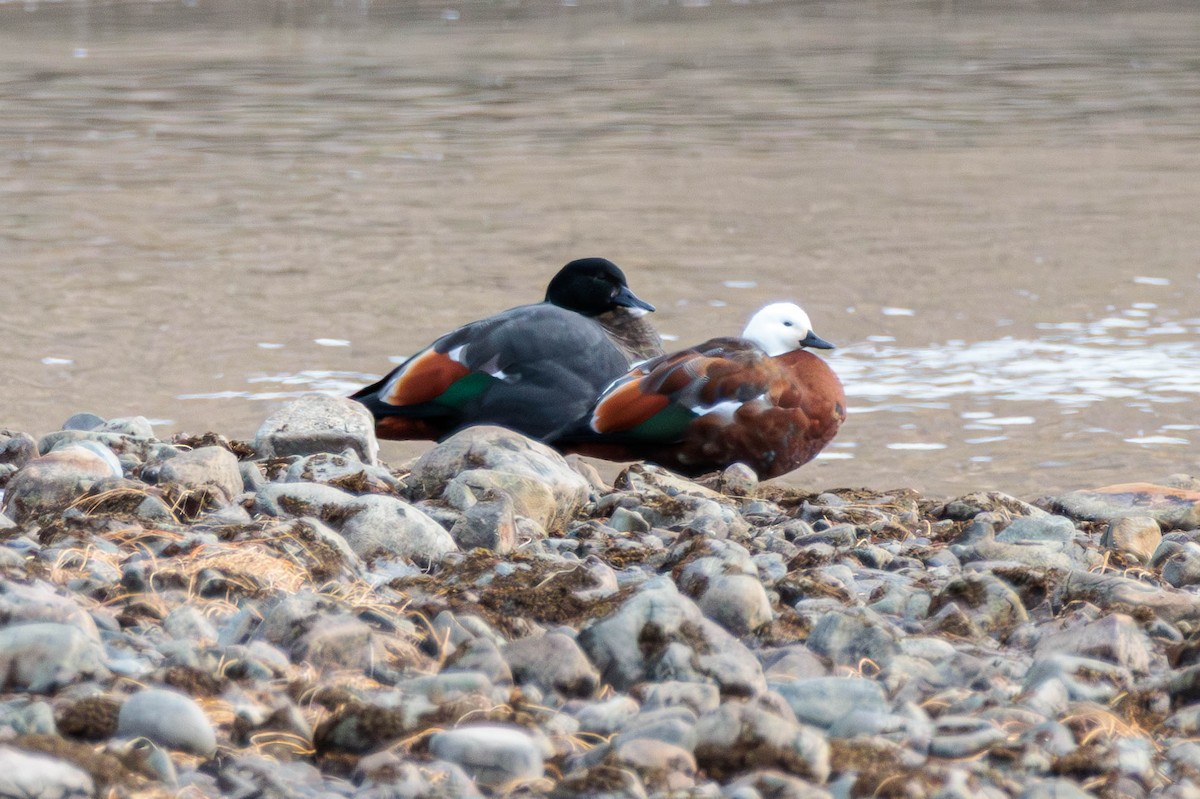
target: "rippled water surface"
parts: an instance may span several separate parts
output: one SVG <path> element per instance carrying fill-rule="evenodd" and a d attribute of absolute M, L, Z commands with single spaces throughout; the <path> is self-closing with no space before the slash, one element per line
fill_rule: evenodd
<path fill-rule="evenodd" d="M 1200 471 L 1200 11 L 1191 3 L 936 3 L 310 3 L 199 3 L 0 3 L 0 273 L 6 290 L 1 424 L 42 434 L 76 411 L 155 417 L 166 431 L 211 429 L 247 437 L 278 401 L 310 390 L 348 392 L 456 324 L 539 297 L 550 274 L 571 257 L 605 254 L 625 267 L 635 291 L 658 305 L 657 326 L 681 344 L 739 330 L 749 313 L 771 299 L 800 300 L 822 336 L 841 345 L 830 358 L 846 385 L 853 413 L 822 459 L 786 479 L 806 485 L 908 485 L 944 494 L 991 487 L 1019 494 Z M 387 444 L 395 462 L 427 445 Z"/>

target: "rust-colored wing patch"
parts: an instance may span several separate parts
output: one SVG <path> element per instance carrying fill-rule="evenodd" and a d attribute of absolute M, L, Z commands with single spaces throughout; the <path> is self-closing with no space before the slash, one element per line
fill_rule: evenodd
<path fill-rule="evenodd" d="M 598 433 L 609 433 L 626 431 L 646 421 L 669 405 L 669 398 L 662 394 L 643 393 L 641 384 L 643 380 L 631 380 L 618 386 L 601 399 L 593 412 L 592 427 Z"/>
<path fill-rule="evenodd" d="M 396 378 L 383 401 L 389 404 L 397 406 L 413 405 L 434 400 L 443 394 L 450 386 L 470 373 L 468 367 L 454 360 L 446 354 L 432 348 L 413 358 Z"/>

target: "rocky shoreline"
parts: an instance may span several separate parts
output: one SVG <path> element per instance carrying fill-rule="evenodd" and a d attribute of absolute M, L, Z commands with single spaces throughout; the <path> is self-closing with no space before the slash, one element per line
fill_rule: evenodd
<path fill-rule="evenodd" d="M 990 491 L 941 500 L 907 490 L 802 492 L 759 483 L 747 468 L 692 482 L 643 463 L 626 468 L 611 487 L 587 464 L 495 427 L 465 430 L 395 472 L 379 463 L 369 414 L 349 401 L 314 395 L 286 406 L 267 420 L 252 443 L 210 434 L 159 441 L 145 419 L 80 416 L 40 440 L 20 432 L 0 432 L 0 797 L 454 797 L 469 796 L 813 798 L 836 797 L 1200 797 L 1200 493 L 1191 477 L 1049 497 L 1032 504 Z"/>

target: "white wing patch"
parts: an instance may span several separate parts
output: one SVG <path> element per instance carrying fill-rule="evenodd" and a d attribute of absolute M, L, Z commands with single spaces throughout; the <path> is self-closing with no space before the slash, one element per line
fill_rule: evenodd
<path fill-rule="evenodd" d="M 716 416 L 728 422 L 732 420 L 737 410 L 744 404 L 740 401 L 733 401 L 731 400 L 718 403 L 710 406 L 700 405 L 694 406 L 689 409 L 698 416 Z"/>

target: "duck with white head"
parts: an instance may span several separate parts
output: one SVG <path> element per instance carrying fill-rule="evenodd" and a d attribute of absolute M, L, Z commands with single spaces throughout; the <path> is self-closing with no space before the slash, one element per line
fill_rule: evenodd
<path fill-rule="evenodd" d="M 810 461 L 833 439 L 847 415 L 843 385 L 826 362 L 808 349 L 833 349 L 833 345 L 813 332 L 809 315 L 795 303 L 780 302 L 765 306 L 751 318 L 741 337 L 714 338 L 699 345 L 641 363 L 605 388 L 586 418 L 559 437 L 555 443 L 562 450 L 615 460 L 646 459 L 690 476 L 720 470 L 738 461 L 749 465 L 762 480 L 784 474 Z"/>

